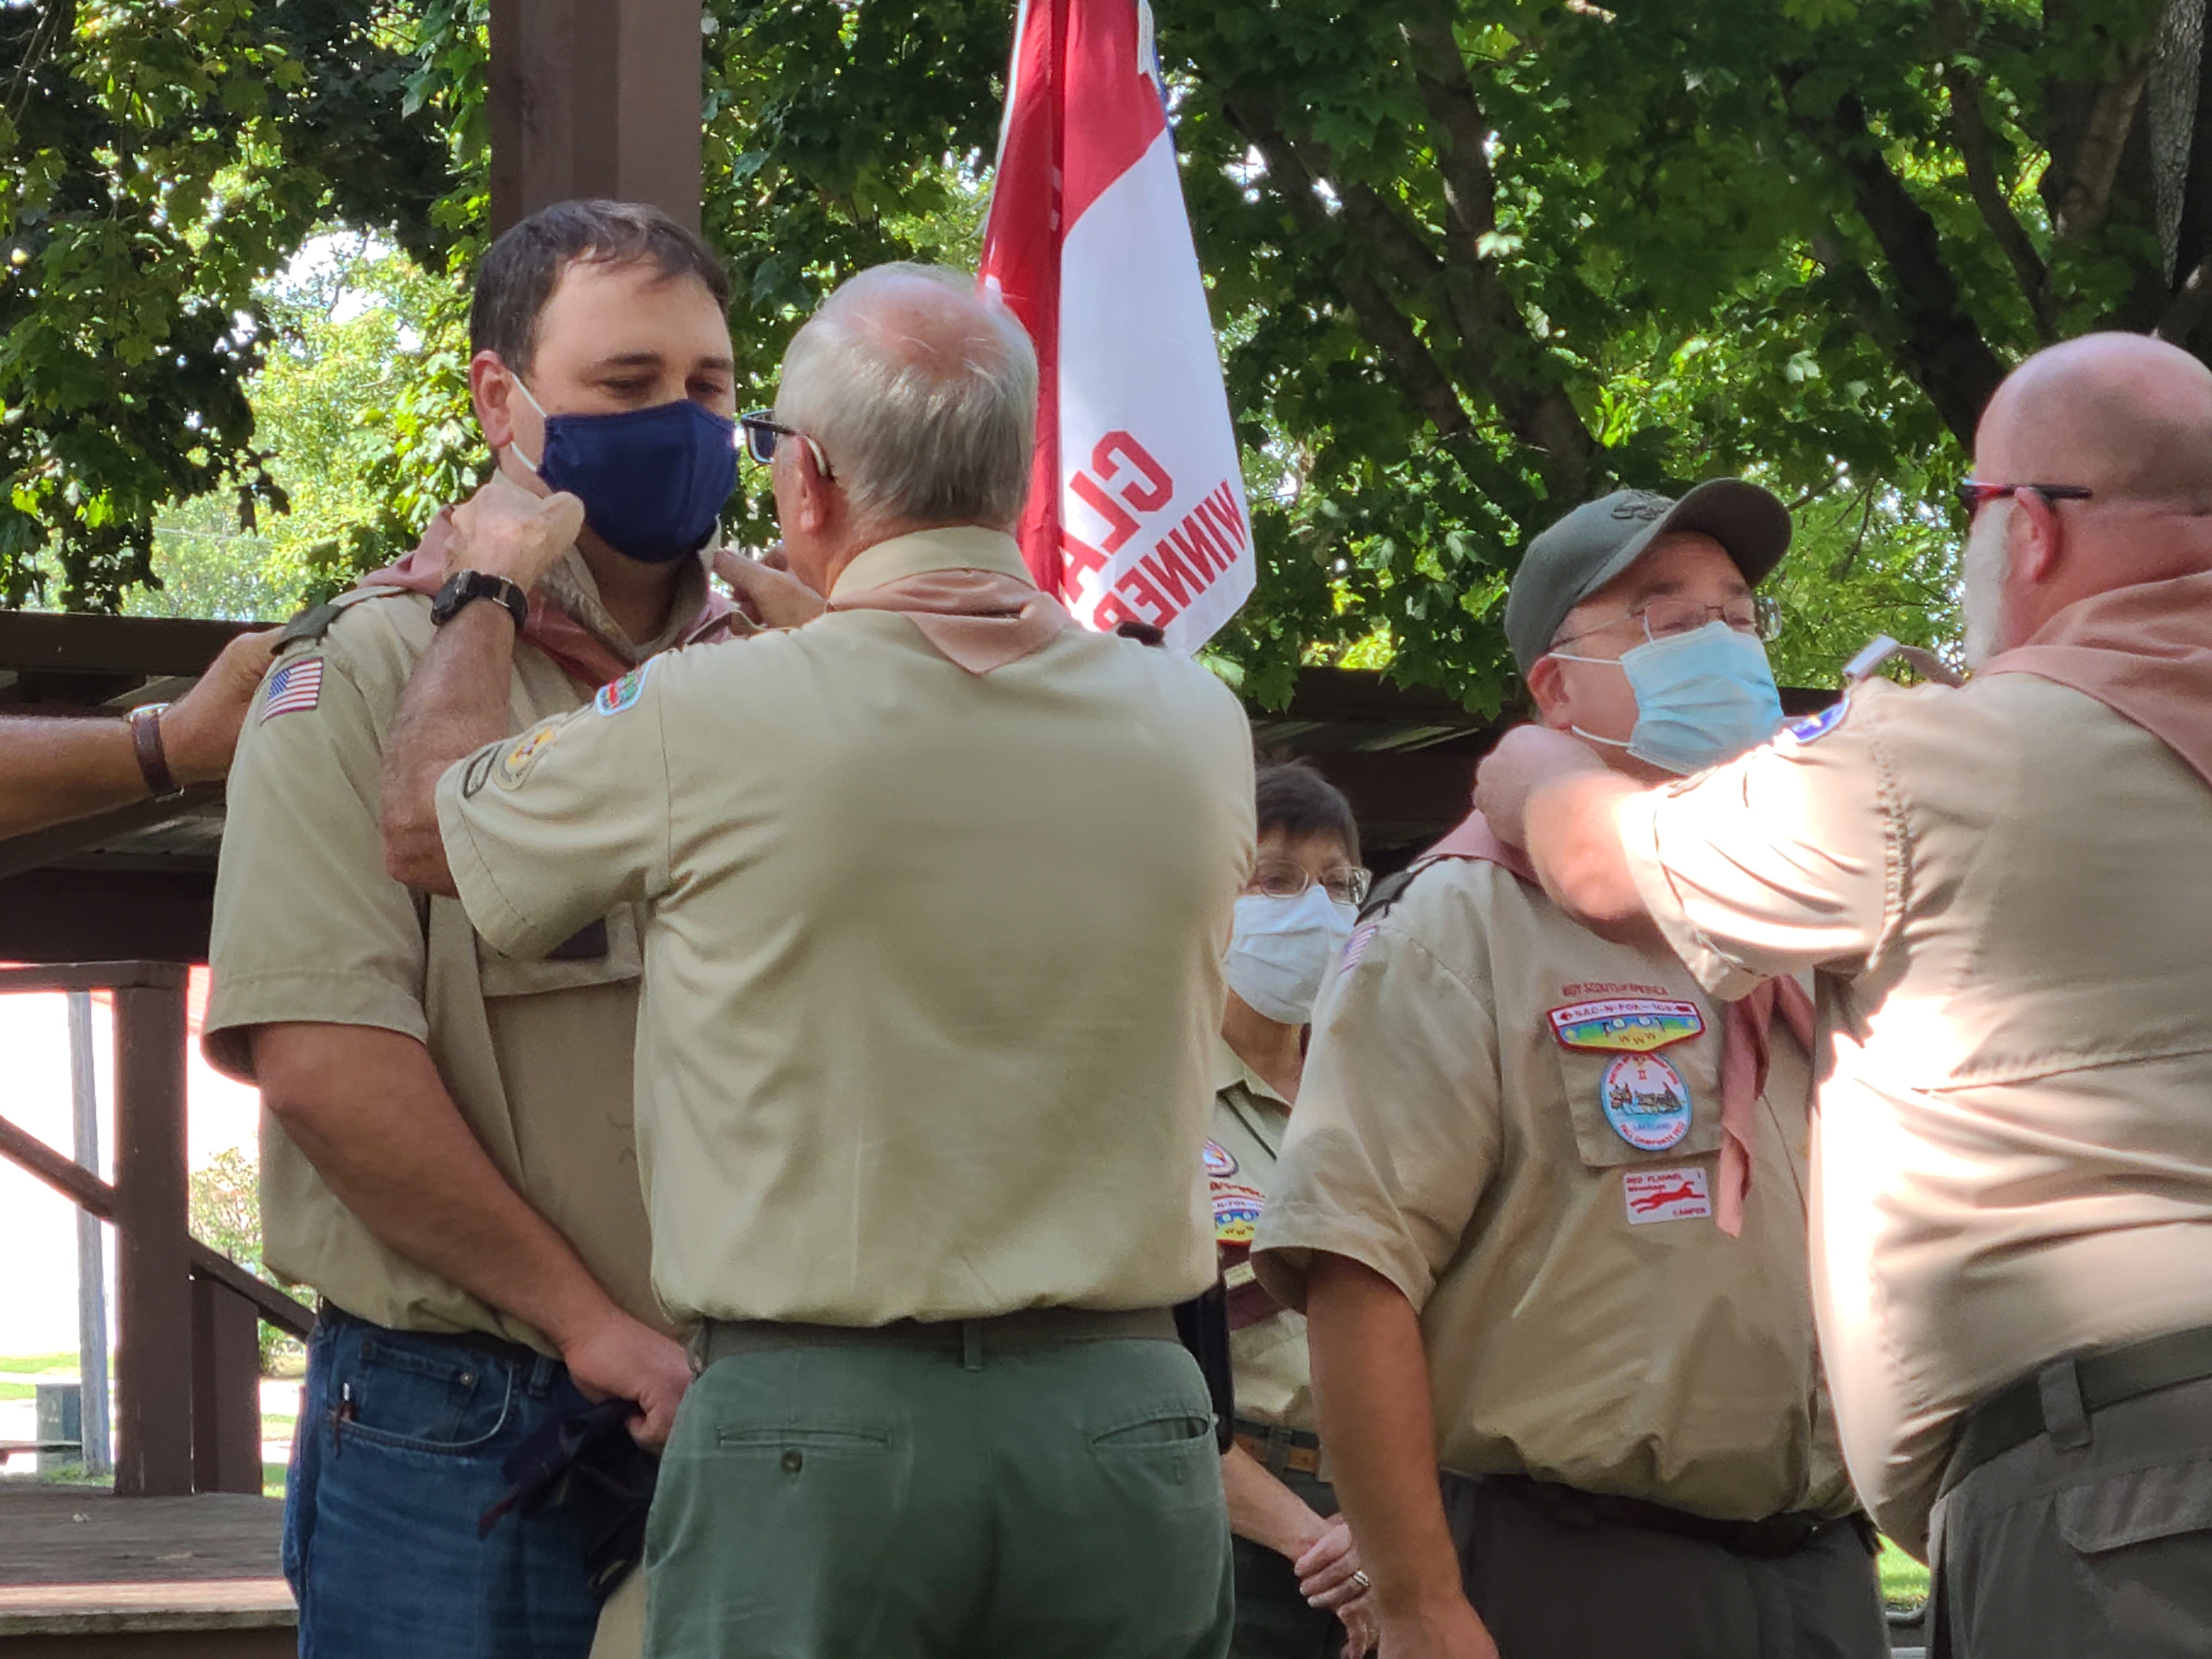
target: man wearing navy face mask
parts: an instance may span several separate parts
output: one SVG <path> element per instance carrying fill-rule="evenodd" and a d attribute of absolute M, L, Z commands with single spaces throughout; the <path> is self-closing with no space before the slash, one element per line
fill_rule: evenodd
<path fill-rule="evenodd" d="M 478 1526 L 509 1485 L 504 1462 L 532 1432 L 602 1398 L 636 1402 L 630 1431 L 647 1445 L 663 1441 L 690 1378 L 685 1355 L 654 1302 L 630 1120 L 642 919 L 629 903 L 590 920 L 542 962 L 511 960 L 483 941 L 455 902 L 414 895 L 387 874 L 379 827 L 381 751 L 411 670 L 442 625 L 484 605 L 520 635 L 498 705 L 511 730 L 575 708 L 659 652 L 711 630 L 728 606 L 709 594 L 703 556 L 736 475 L 727 278 L 702 242 L 653 208 L 613 202 L 551 205 L 505 233 L 487 252 L 476 278 L 471 388 L 497 471 L 470 502 L 440 514 L 412 555 L 290 624 L 240 747 L 217 892 L 206 1047 L 215 1064 L 262 1087 L 264 1215 L 269 1265 L 320 1293 L 288 1495 L 285 1571 L 299 1598 L 304 1659 L 581 1659 L 622 1550 L 609 1545 L 610 1519 L 562 1504 Z M 520 537 L 565 549 L 532 594 L 467 568 Z M 527 757 L 472 785 L 515 787 Z"/>
<path fill-rule="evenodd" d="M 1608 940 L 1570 918 L 1475 814 L 1370 900 L 1317 1009 L 1300 1094 L 1252 1248 L 1260 1283 L 1307 1318 L 1322 1444 L 1364 1567 L 1387 1658 L 1870 1659 L 1888 1650 L 1865 1522 L 1845 1474 L 1814 1349 L 1804 1231 L 1811 1009 L 1794 981 L 1733 1008 L 1711 999 L 1656 936 Z M 1782 720 L 1753 589 L 1783 556 L 1791 530 L 1782 503 L 1748 483 L 1716 480 L 1675 501 L 1627 490 L 1580 507 L 1532 541 L 1510 588 L 1504 627 L 1544 726 L 1572 735 L 1614 770 L 1645 781 L 1698 770 L 1766 739 Z"/>

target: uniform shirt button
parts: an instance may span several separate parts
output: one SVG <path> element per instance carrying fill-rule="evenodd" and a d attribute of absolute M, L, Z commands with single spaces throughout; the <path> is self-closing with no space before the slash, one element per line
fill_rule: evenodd
<path fill-rule="evenodd" d="M 790 1449 L 784 1452 L 781 1458 L 781 1466 L 786 1472 L 794 1474 L 799 1472 L 803 1466 L 803 1454 L 796 1449 Z"/>

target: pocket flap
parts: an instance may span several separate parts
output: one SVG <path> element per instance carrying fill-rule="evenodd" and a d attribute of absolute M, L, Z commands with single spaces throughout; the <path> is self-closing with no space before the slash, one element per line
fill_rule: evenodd
<path fill-rule="evenodd" d="M 2199 1458 L 2102 1476 L 2057 1494 L 2054 1510 L 2059 1532 L 2069 1544 L 2083 1553 L 2095 1553 L 2195 1531 L 2212 1530 L 2212 1458 Z"/>

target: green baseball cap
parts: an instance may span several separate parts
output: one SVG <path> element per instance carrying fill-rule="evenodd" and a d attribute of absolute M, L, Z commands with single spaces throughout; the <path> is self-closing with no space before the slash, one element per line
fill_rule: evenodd
<path fill-rule="evenodd" d="M 1658 538 L 1670 532 L 1700 532 L 1717 540 L 1754 588 L 1780 562 L 1792 538 L 1792 524 L 1785 504 L 1764 488 L 1737 479 L 1717 479 L 1696 485 L 1678 501 L 1643 490 L 1620 490 L 1575 509 L 1530 540 L 1511 583 L 1503 618 L 1508 642 L 1523 675 L 1547 652 L 1563 620 L 1576 605 L 1630 568 Z"/>

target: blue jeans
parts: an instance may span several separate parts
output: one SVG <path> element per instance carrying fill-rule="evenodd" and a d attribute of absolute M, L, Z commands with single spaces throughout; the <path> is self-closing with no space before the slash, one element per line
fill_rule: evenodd
<path fill-rule="evenodd" d="M 583 1531 L 558 1510 L 526 1519 L 509 1513 L 479 1540 L 477 1519 L 507 1488 L 502 1460 L 540 1423 L 582 1402 L 559 1362 L 374 1326 L 328 1310 L 312 1334 L 286 1497 L 283 1571 L 300 1604 L 300 1659 L 584 1659 L 592 1642 L 599 1603 L 587 1582 Z"/>

